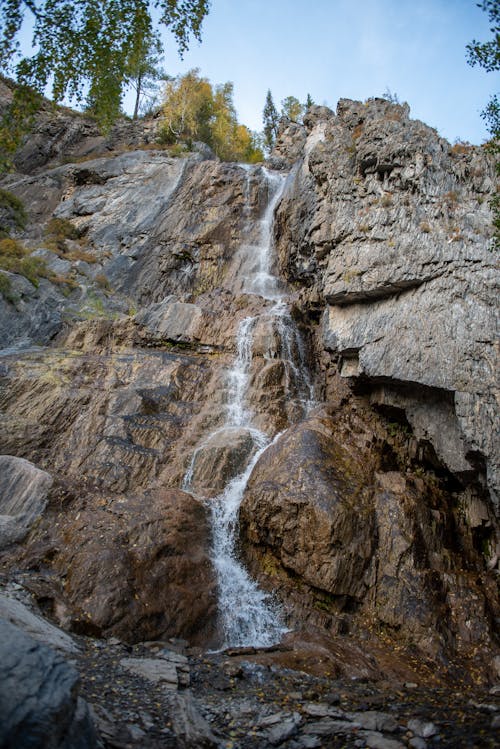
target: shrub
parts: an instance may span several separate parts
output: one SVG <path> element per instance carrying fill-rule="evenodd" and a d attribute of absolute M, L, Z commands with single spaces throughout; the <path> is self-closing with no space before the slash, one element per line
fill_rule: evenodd
<path fill-rule="evenodd" d="M 46 235 L 55 239 L 61 239 L 80 240 L 83 233 L 68 220 L 63 218 L 52 218 L 48 223 L 46 229 Z"/>
<path fill-rule="evenodd" d="M 27 215 L 23 204 L 21 200 L 7 190 L 0 188 L 0 237 L 9 235 L 11 228 L 23 229 L 27 220 Z"/>
<path fill-rule="evenodd" d="M 451 148 L 450 150 L 450 154 L 455 155 L 461 154 L 465 154 L 472 150 L 472 145 L 464 141 L 457 140 Z"/>
<path fill-rule="evenodd" d="M 0 292 L 6 301 L 13 304 L 17 301 L 17 297 L 15 295 L 12 290 L 11 282 L 8 276 L 0 271 Z"/>

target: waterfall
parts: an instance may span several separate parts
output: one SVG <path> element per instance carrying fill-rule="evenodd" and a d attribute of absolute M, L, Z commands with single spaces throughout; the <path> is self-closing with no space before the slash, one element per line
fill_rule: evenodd
<path fill-rule="evenodd" d="M 246 167 L 243 214 L 257 239 L 256 243 L 243 245 L 244 261 L 242 266 L 249 275 L 241 279 L 243 292 L 260 296 L 267 302 L 274 302 L 271 306 L 264 304 L 263 312 L 253 317 L 246 317 L 239 324 L 236 337 L 236 356 L 226 378 L 226 411 L 224 424 L 212 433 L 196 448 L 182 484 L 183 490 L 192 491 L 196 462 L 213 438 L 224 434 L 230 441 L 235 433 L 244 431 L 251 440 L 254 448 L 238 474 L 229 479 L 223 490 L 214 498 L 207 500 L 211 515 L 212 541 L 212 559 L 217 576 L 219 603 L 219 619 L 224 638 L 224 646 L 268 646 L 278 641 L 286 630 L 279 608 L 271 595 L 261 590 L 245 569 L 238 557 L 238 517 L 240 504 L 251 473 L 259 458 L 271 442 L 273 437 L 256 428 L 253 423 L 254 415 L 249 403 L 255 327 L 264 320 L 269 325 L 278 344 L 264 357 L 281 359 L 286 373 L 286 396 L 299 404 L 306 414 L 313 399 L 312 385 L 307 371 L 302 340 L 288 309 L 284 287 L 272 272 L 272 240 L 274 212 L 283 192 L 285 181 L 284 175 L 262 169 L 268 192 L 268 203 L 256 227 L 255 220 L 251 223 L 250 186 L 251 171 Z"/>

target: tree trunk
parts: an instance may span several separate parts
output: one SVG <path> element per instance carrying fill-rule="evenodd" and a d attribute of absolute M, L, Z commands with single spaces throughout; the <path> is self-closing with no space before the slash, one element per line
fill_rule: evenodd
<path fill-rule="evenodd" d="M 140 74 L 137 79 L 136 94 L 136 96 L 133 116 L 133 120 L 136 120 L 138 117 L 138 112 L 140 99 L 141 91 L 142 76 Z"/>

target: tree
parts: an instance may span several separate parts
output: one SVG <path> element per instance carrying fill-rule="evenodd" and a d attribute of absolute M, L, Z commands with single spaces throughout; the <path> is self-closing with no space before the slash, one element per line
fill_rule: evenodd
<path fill-rule="evenodd" d="M 271 91 L 268 89 L 263 114 L 263 122 L 264 126 L 263 130 L 264 134 L 264 140 L 266 148 L 270 151 L 272 150 L 278 132 L 279 116 L 272 97 Z"/>
<path fill-rule="evenodd" d="M 500 0 L 485 0 L 477 5 L 487 13 L 491 24 L 490 28 L 493 38 L 486 42 L 481 43 L 473 40 L 467 47 L 469 65 L 479 65 L 489 72 L 500 70 Z M 500 176 L 500 103 L 497 95 L 493 95 L 482 114 L 492 138 L 488 145 L 490 150 L 496 157 L 496 171 Z M 495 246 L 500 250 L 500 196 L 497 192 L 491 202 L 494 216 L 495 238 Z"/>
<path fill-rule="evenodd" d="M 306 111 L 315 104 L 310 94 L 308 92 L 306 101 L 304 105 L 305 112 Z"/>
<path fill-rule="evenodd" d="M 300 122 L 304 111 L 304 107 L 296 97 L 292 96 L 287 96 L 282 102 L 282 106 L 281 117 L 289 121 L 294 122 Z"/>
<path fill-rule="evenodd" d="M 133 115 L 133 119 L 137 119 L 142 103 L 145 98 L 151 99 L 156 97 L 158 86 L 158 82 L 169 78 L 160 66 L 162 61 L 162 45 L 158 34 L 149 34 L 145 37 L 138 38 L 129 53 L 125 70 L 125 81 L 135 92 L 135 99 Z"/>
<path fill-rule="evenodd" d="M 162 109 L 163 119 L 162 138 L 168 143 L 174 143 L 180 140 L 189 142 L 193 140 L 201 140 L 207 143 L 211 138 L 210 124 L 213 114 L 213 94 L 211 85 L 208 79 L 200 77 L 198 69 L 193 69 L 184 75 L 167 82 L 165 89 L 164 101 Z"/>
<path fill-rule="evenodd" d="M 264 160 L 258 137 L 245 126 L 238 123 L 237 116 L 233 101 L 233 85 L 230 81 L 213 87 L 207 79 L 201 77 L 198 69 L 193 69 L 186 74 L 168 82 L 166 86 L 163 108 L 163 119 L 162 137 L 165 142 L 172 144 L 179 141 L 185 142 L 189 145 L 197 140 L 208 144 L 219 158 L 226 161 L 243 161 L 253 163 Z"/>
<path fill-rule="evenodd" d="M 132 50 L 148 45 L 162 27 L 170 30 L 176 40 L 180 56 L 187 50 L 191 36 L 201 40 L 201 25 L 209 10 L 210 0 L 97 0 L 0 0 L 0 20 L 3 30 L 0 34 L 0 65 L 20 83 L 42 93 L 50 85 L 53 101 L 59 102 L 66 98 L 81 103 L 86 95 L 103 127 L 109 127 L 120 110 L 121 98 L 130 70 Z M 33 22 L 33 56 L 19 57 L 19 36 L 26 15 L 31 15 Z"/>

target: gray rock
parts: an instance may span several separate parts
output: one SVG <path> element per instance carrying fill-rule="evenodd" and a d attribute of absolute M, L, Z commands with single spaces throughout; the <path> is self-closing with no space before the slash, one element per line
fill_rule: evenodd
<path fill-rule="evenodd" d="M 152 305 L 139 312 L 135 317 L 136 322 L 146 328 L 155 339 L 179 342 L 191 342 L 197 339 L 197 335 L 202 311 L 196 304 L 183 303 L 176 301 L 174 297 L 170 296 L 160 302 Z"/>
<path fill-rule="evenodd" d="M 22 539 L 36 519 L 42 514 L 46 506 L 48 492 L 54 480 L 48 473 L 39 469 L 27 460 L 13 456 L 3 455 L 0 459 L 0 549 Z"/>
<path fill-rule="evenodd" d="M 175 664 L 163 659 L 137 658 L 126 658 L 119 661 L 120 665 L 127 670 L 148 680 L 156 684 L 163 684 L 169 689 L 177 690 L 178 682 L 177 670 Z"/>
<path fill-rule="evenodd" d="M 487 202 L 494 183 L 494 164 L 482 148 L 454 149 L 424 124 L 410 120 L 408 107 L 377 99 L 365 103 L 340 100 L 336 115 L 313 108 L 305 117 L 307 137 L 296 165 L 288 189 L 278 209 L 278 244 L 281 268 L 288 278 L 320 289 L 327 304 L 324 321 L 324 346 L 340 359 L 340 373 L 351 379 L 361 378 L 365 387 L 378 388 L 381 381 L 405 400 L 400 404 L 419 439 L 430 441 L 444 465 L 469 481 L 478 475 L 477 463 L 471 464 L 470 455 L 481 455 L 487 462 L 487 477 L 494 502 L 500 483 L 499 455 L 491 425 L 498 421 L 498 406 L 495 401 L 498 366 L 494 344 L 498 334 L 498 275 L 490 248 L 492 216 Z"/>
<path fill-rule="evenodd" d="M 427 745 L 426 741 L 422 738 L 417 736 L 418 737 L 414 737 L 409 740 L 409 746 L 413 749 L 426 749 Z"/>
<path fill-rule="evenodd" d="M 182 749 L 192 749 L 217 747 L 221 744 L 211 730 L 210 726 L 200 713 L 193 697 L 189 691 L 185 691 L 174 696 L 171 701 L 171 706 L 170 717 L 173 731 L 179 744 Z"/>
<path fill-rule="evenodd" d="M 407 725 L 409 730 L 418 736 L 425 739 L 434 736 L 439 733 L 439 731 L 435 724 L 429 721 L 426 721 L 422 719 L 415 718 L 408 721 Z"/>
<path fill-rule="evenodd" d="M 321 746 L 321 740 L 316 736 L 312 736 L 304 734 L 297 738 L 296 742 L 298 746 L 304 749 L 316 749 Z"/>
<path fill-rule="evenodd" d="M 287 739 L 296 734 L 299 725 L 301 721 L 301 716 L 297 713 L 292 713 L 291 715 L 282 714 L 279 721 L 271 728 L 267 732 L 267 739 L 273 746 L 277 746 Z"/>
<path fill-rule="evenodd" d="M 342 711 L 333 707 L 325 703 L 305 703 L 302 707 L 302 712 L 311 717 L 323 718 L 326 717 L 341 718 L 348 717 L 350 720 L 350 715 L 348 716 Z"/>
<path fill-rule="evenodd" d="M 340 734 L 347 734 L 361 727 L 359 723 L 348 721 L 350 720 L 337 720 L 326 718 L 317 722 L 308 723 L 307 728 L 307 732 L 313 735 L 326 736 Z"/>
<path fill-rule="evenodd" d="M 90 716 L 87 704 L 77 696 L 79 678 L 75 669 L 48 647 L 37 642 L 10 623 L 0 620 L 0 660 L 2 664 L 2 679 L 0 685 L 0 745 L 6 749 L 27 749 L 31 747 L 52 747 L 56 749 L 91 749 L 97 746 L 97 738 Z"/>
<path fill-rule="evenodd" d="M 364 739 L 366 746 L 372 749 L 405 749 L 405 745 L 399 741 L 385 737 L 383 734 L 377 732 L 367 731 L 361 731 L 360 734 Z"/>
<path fill-rule="evenodd" d="M 393 732 L 396 731 L 398 727 L 398 723 L 391 714 L 377 711 L 366 711 L 350 713 L 346 717 L 360 724 L 362 728 L 371 731 Z"/>
<path fill-rule="evenodd" d="M 0 617 L 23 630 L 27 634 L 36 640 L 63 652 L 68 653 L 74 653 L 79 652 L 79 648 L 69 634 L 56 627 L 41 617 L 33 613 L 29 608 L 19 601 L 13 598 L 10 598 L 0 593 Z"/>

